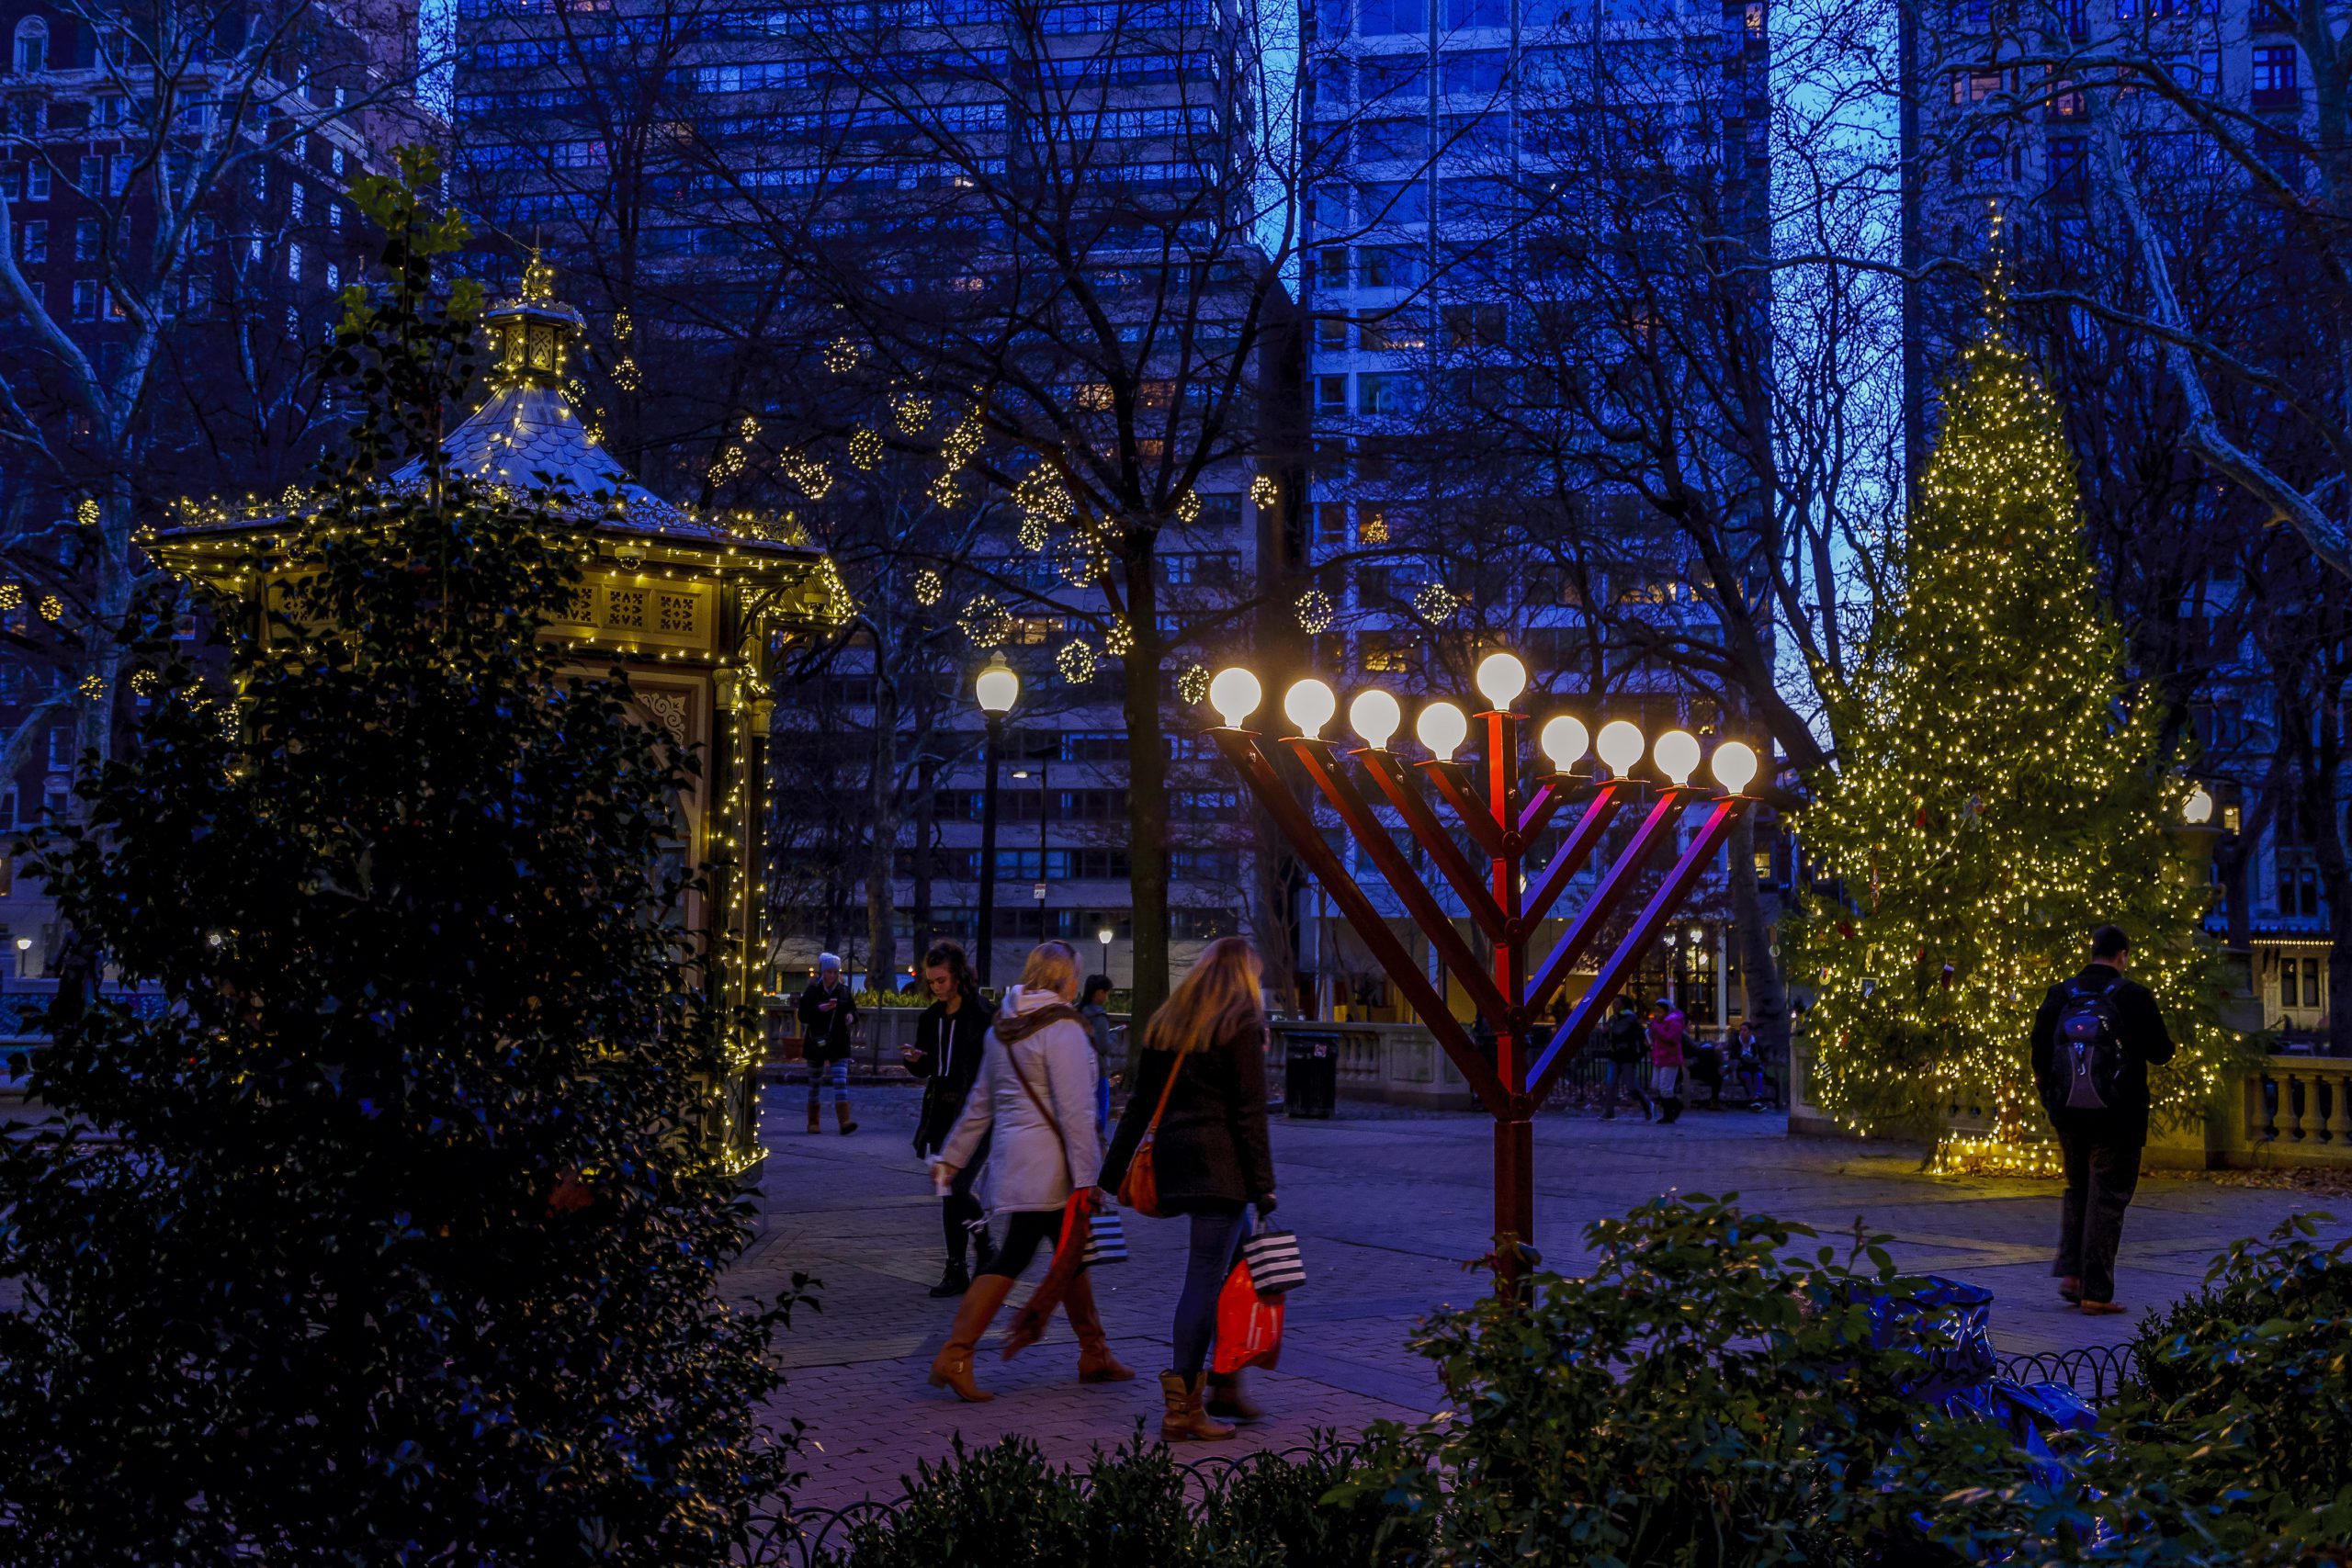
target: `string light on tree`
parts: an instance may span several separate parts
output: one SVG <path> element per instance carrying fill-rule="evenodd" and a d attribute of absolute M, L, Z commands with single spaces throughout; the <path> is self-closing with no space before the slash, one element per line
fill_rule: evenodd
<path fill-rule="evenodd" d="M 1092 649 L 1084 640 L 1074 638 L 1058 650 L 1056 660 L 1057 670 L 1065 681 L 1073 685 L 1085 683 L 1092 680 L 1096 670 L 1096 660 Z"/>
<path fill-rule="evenodd" d="M 1195 662 L 1187 665 L 1179 675 L 1177 684 L 1180 698 L 1186 704 L 1197 705 L 1209 695 L 1210 673 L 1203 664 Z"/>
<path fill-rule="evenodd" d="M 994 648 L 1003 643 L 1012 632 L 1013 618 L 1009 610 L 991 595 L 978 594 L 967 603 L 958 618 L 959 626 L 977 648 Z"/>
<path fill-rule="evenodd" d="M 1329 595 L 1319 590 L 1310 589 L 1301 594 L 1295 602 L 1297 619 L 1302 630 L 1311 636 L 1318 636 L 1329 629 L 1334 620 L 1334 604 Z"/>
<path fill-rule="evenodd" d="M 885 443 L 879 433 L 869 428 L 860 428 L 852 434 L 848 447 L 850 462 L 861 471 L 873 471 L 879 464 L 885 453 Z"/>
<path fill-rule="evenodd" d="M 1125 615 L 1114 615 L 1111 620 L 1105 632 L 1105 652 L 1112 656 L 1123 658 L 1133 651 L 1134 642 L 1131 626 Z"/>
<path fill-rule="evenodd" d="M 932 418 L 932 403 L 929 398 L 918 393 L 902 392 L 892 400 L 892 412 L 902 434 L 919 435 L 928 428 Z"/>
<path fill-rule="evenodd" d="M 912 585 L 912 591 L 917 603 L 923 607 L 936 606 L 944 593 L 944 581 L 940 573 L 933 570 L 926 568 L 916 572 Z"/>
<path fill-rule="evenodd" d="M 862 347 L 854 340 L 845 335 L 836 337 L 826 347 L 823 357 L 825 367 L 833 374 L 846 374 L 855 369 L 864 356 Z"/>
<path fill-rule="evenodd" d="M 1178 498 L 1175 506 L 1175 514 L 1179 522 L 1187 525 L 1196 523 L 1202 514 L 1203 506 L 1197 492 L 1188 490 Z"/>
<path fill-rule="evenodd" d="M 1451 589 L 1441 583 L 1430 582 L 1423 585 L 1415 595 L 1414 609 L 1422 619 L 1433 625 L 1447 621 L 1456 613 L 1460 601 Z"/>
<path fill-rule="evenodd" d="M 1250 495 L 1253 504 L 1261 509 L 1273 507 L 1279 497 L 1279 489 L 1274 479 L 1269 475 L 1260 474 L 1252 479 L 1250 489 Z"/>
<path fill-rule="evenodd" d="M 2210 960 L 2199 931 L 2209 894 L 2186 845 L 2173 835 L 2189 790 L 2160 768 L 2159 704 L 2125 684 L 2122 643 L 2080 538 L 2075 473 L 2054 402 L 2000 328 L 1997 288 L 1985 332 L 1962 355 L 1891 575 L 1905 586 L 1880 630 L 1880 656 L 1833 703 L 1832 722 L 1848 764 L 1820 788 L 1797 827 L 1824 884 L 1842 886 L 1844 901 L 1815 896 L 1790 931 L 1797 972 L 1815 977 L 1813 1090 L 1818 1104 L 1852 1129 L 1939 1139 L 1939 1168 L 2028 1172 L 2046 1168 L 2045 1121 L 2030 1075 L 2027 1041 L 2044 989 L 2083 963 L 2090 930 L 2112 920 L 2133 936 L 2133 976 L 2154 989 L 2184 1048 L 2165 1073 L 2150 1075 L 2161 1114 L 2198 1114 L 2241 1043 L 2200 1017 Z"/>

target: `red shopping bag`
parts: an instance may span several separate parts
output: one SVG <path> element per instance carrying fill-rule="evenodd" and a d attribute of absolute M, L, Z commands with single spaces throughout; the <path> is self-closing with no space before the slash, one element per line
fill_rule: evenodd
<path fill-rule="evenodd" d="M 1280 1351 L 1284 1314 L 1283 1298 L 1262 1296 L 1255 1290 L 1246 1260 L 1237 1262 L 1221 1290 L 1218 1302 L 1212 1370 L 1218 1375 L 1229 1375 L 1250 1366 L 1275 1367 Z"/>

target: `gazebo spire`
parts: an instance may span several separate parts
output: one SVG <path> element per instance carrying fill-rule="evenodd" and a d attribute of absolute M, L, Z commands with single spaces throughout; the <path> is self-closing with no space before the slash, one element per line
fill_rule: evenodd
<path fill-rule="evenodd" d="M 584 323 L 581 312 L 555 297 L 555 270 L 535 248 L 526 268 L 518 296 L 494 304 L 482 317 L 493 355 L 492 383 L 497 390 L 526 387 L 560 389 Z"/>

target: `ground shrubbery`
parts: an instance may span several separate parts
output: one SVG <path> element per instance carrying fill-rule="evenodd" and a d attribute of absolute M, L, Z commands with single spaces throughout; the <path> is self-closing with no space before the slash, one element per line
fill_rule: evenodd
<path fill-rule="evenodd" d="M 1142 1562 L 1274 1568 L 1453 1568 L 1469 1564 L 1716 1565 L 2109 1562 L 2201 1565 L 2346 1562 L 2352 1539 L 2352 1243 L 2320 1248 L 2310 1217 L 2290 1222 L 2268 1243 L 2241 1242 L 2217 1261 L 2208 1290 L 2143 1329 L 2144 1379 L 2107 1408 L 2098 1433 L 2053 1432 L 2031 1453 L 1996 1422 L 1939 1416 L 1911 1393 L 1951 1342 L 1932 1315 L 1900 1321 L 1872 1303 L 1908 1297 L 1925 1282 L 1899 1277 L 1874 1238 L 1859 1235 L 1842 1250 L 1809 1244 L 1804 1229 L 1699 1197 L 1655 1201 L 1590 1232 L 1599 1264 L 1587 1279 L 1540 1278 L 1525 1313 L 1494 1300 L 1430 1319 L 1415 1346 L 1437 1363 L 1452 1408 L 1420 1427 L 1377 1427 L 1358 1450 L 1324 1445 L 1305 1458 L 1261 1456 L 1210 1482 L 1198 1506 L 1187 1503 L 1184 1474 L 1165 1451 L 1130 1446 L 1079 1472 L 1053 1467 L 1018 1440 L 922 1470 L 902 1511 L 860 1523 L 834 1562 L 841 1568 L 1005 1568 Z"/>

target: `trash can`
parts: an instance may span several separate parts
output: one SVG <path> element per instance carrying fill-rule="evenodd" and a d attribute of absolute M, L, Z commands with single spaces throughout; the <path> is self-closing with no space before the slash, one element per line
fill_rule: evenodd
<path fill-rule="evenodd" d="M 1335 1113 L 1339 1035 L 1323 1032 L 1284 1032 L 1285 1062 L 1284 1086 L 1285 1113 L 1290 1118 L 1330 1119 Z"/>

